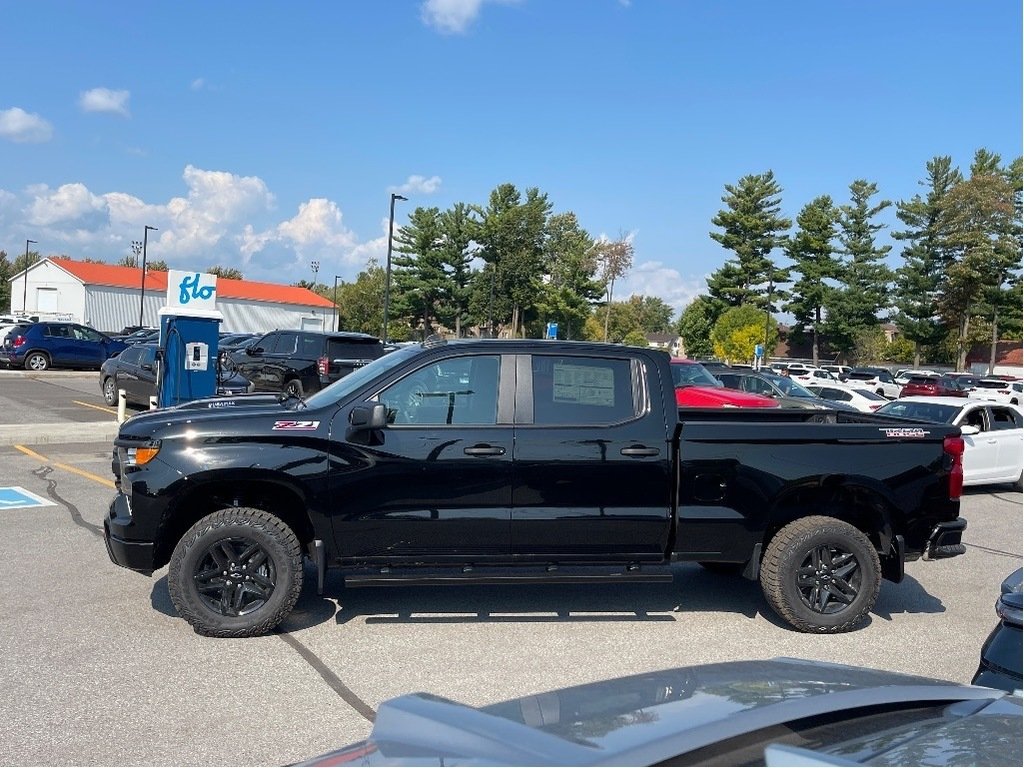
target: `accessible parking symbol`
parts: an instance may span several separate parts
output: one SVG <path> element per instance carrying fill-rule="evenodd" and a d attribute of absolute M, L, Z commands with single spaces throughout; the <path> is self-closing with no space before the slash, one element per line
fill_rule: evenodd
<path fill-rule="evenodd" d="M 18 486 L 11 486 L 9 487 L 0 487 L 0 511 L 27 508 L 49 506 L 57 506 L 54 502 L 39 496 Z"/>

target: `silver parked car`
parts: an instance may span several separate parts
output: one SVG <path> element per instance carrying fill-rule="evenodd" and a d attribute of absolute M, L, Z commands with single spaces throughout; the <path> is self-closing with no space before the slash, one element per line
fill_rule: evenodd
<path fill-rule="evenodd" d="M 368 739 L 311 761 L 306 765 L 484 765 L 609 766 L 684 765 L 1022 765 L 1022 698 L 1004 691 L 870 669 L 793 659 L 708 664 L 633 676 L 533 695 L 477 709 L 426 694 L 406 695 L 381 704 Z"/>

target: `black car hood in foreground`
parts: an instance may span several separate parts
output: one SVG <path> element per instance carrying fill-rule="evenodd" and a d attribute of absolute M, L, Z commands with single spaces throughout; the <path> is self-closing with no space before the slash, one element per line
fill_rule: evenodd
<path fill-rule="evenodd" d="M 1022 765 L 1022 699 L 1001 691 L 888 672 L 809 661 L 778 659 L 769 661 L 733 662 L 669 670 L 558 690 L 476 709 L 426 694 L 406 695 L 381 704 L 368 740 L 310 761 L 307 765 L 652 765 L 666 760 L 678 764 L 764 764 L 765 747 L 773 743 L 786 745 L 769 750 L 769 757 L 779 765 Z"/>

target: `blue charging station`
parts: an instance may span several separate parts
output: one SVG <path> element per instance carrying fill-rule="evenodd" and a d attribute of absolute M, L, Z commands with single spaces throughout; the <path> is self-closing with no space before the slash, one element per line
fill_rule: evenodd
<path fill-rule="evenodd" d="M 215 396 L 217 389 L 217 368 L 219 329 L 222 318 L 219 312 L 212 310 L 190 310 L 179 307 L 166 307 L 160 310 L 160 328 L 159 347 L 162 352 L 158 380 L 158 404 L 162 409 L 201 398 Z"/>

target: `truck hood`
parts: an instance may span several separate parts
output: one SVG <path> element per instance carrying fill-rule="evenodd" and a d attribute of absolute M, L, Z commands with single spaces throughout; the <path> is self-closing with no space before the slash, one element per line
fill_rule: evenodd
<path fill-rule="evenodd" d="M 119 431 L 119 439 L 141 439 L 151 437 L 157 432 L 175 431 L 188 425 L 192 429 L 208 429 L 218 431 L 236 431 L 240 422 L 277 416 L 281 419 L 307 419 L 306 410 L 295 407 L 298 402 L 295 398 L 282 401 L 279 394 L 249 394 L 244 395 L 207 398 L 190 402 L 174 407 L 139 413 L 123 423 Z"/>

